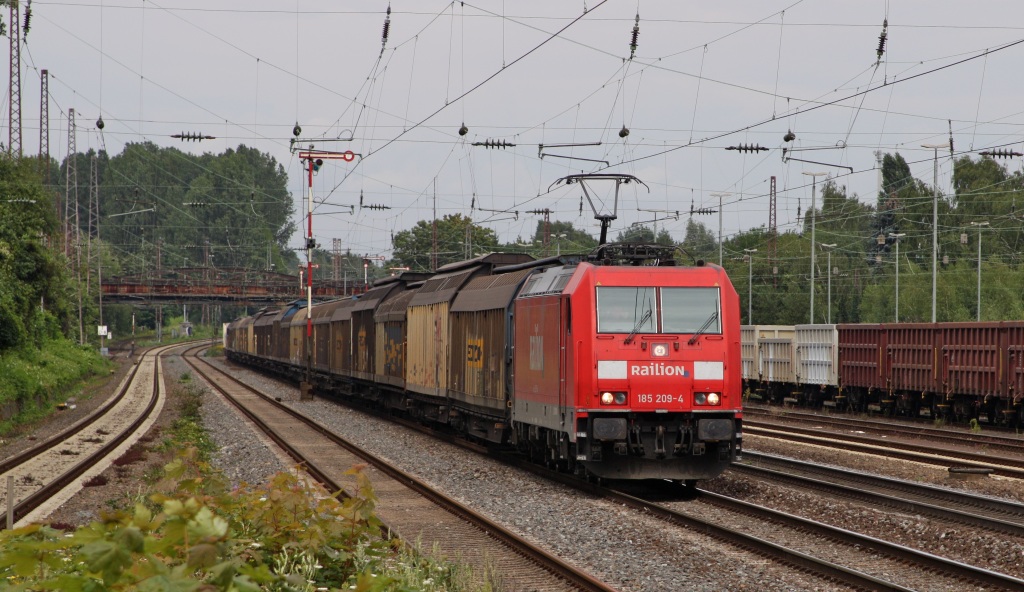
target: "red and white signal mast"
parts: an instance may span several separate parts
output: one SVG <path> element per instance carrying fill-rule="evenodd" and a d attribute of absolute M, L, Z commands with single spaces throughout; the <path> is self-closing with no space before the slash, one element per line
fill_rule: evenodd
<path fill-rule="evenodd" d="M 312 303 L 313 251 L 317 245 L 313 235 L 312 222 L 313 200 L 313 177 L 315 172 L 319 170 L 325 160 L 340 160 L 351 163 L 357 155 L 351 151 L 332 151 L 314 150 L 311 145 L 308 150 L 302 150 L 298 152 L 299 157 L 306 165 L 308 176 L 307 209 L 307 226 L 306 249 L 307 262 L 306 277 L 307 301 L 307 329 L 306 342 L 307 374 L 306 381 L 300 386 L 303 394 L 308 393 L 311 388 L 312 358 Z"/>

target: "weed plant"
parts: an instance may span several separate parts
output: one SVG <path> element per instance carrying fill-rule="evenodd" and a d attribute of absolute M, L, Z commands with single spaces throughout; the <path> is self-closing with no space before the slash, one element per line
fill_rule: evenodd
<path fill-rule="evenodd" d="M 263 486 L 228 489 L 225 480 L 191 447 L 166 466 L 157 492 L 137 497 L 132 509 L 105 513 L 100 520 L 70 532 L 40 524 L 0 532 L 0 579 L 7 590 L 40 590 L 97 591 L 129 590 L 278 591 L 356 590 L 375 592 L 498 590 L 491 584 L 471 584 L 474 574 L 457 566 L 427 560 L 413 549 L 382 538 L 382 526 L 374 513 L 376 497 L 360 466 L 348 471 L 358 482 L 358 495 L 345 499 L 327 495 L 290 473 L 279 473 Z"/>

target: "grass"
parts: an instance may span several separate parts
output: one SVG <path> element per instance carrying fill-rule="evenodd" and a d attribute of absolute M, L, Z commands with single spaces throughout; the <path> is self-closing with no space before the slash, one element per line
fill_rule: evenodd
<path fill-rule="evenodd" d="M 6 435 L 24 424 L 30 423 L 48 415 L 53 411 L 56 404 L 64 401 L 70 396 L 81 397 L 84 390 L 95 384 L 89 378 L 108 377 L 113 367 L 112 362 L 103 358 L 92 348 L 79 346 L 67 340 L 46 341 L 41 349 L 26 347 L 5 351 L 0 356 L 0 408 L 15 409 L 13 416 L 0 423 L 0 435 Z"/>

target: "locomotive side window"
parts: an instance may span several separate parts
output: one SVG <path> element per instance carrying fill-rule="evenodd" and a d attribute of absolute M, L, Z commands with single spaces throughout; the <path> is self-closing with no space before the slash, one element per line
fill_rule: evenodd
<path fill-rule="evenodd" d="M 696 333 L 704 326 L 703 334 L 721 334 L 721 327 L 719 305 L 719 288 L 661 288 L 661 298 L 663 333 Z"/>
<path fill-rule="evenodd" d="M 597 287 L 597 313 L 599 333 L 629 333 L 635 331 L 645 333 L 656 332 L 657 315 L 654 308 L 657 301 L 654 287 Z"/>

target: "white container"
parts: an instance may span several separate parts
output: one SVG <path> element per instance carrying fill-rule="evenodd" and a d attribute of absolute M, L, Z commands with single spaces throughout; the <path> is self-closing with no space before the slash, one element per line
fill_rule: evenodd
<path fill-rule="evenodd" d="M 810 324 L 795 326 L 796 358 L 796 384 L 802 384 L 837 386 L 837 376 L 838 333 L 834 324 Z"/>

